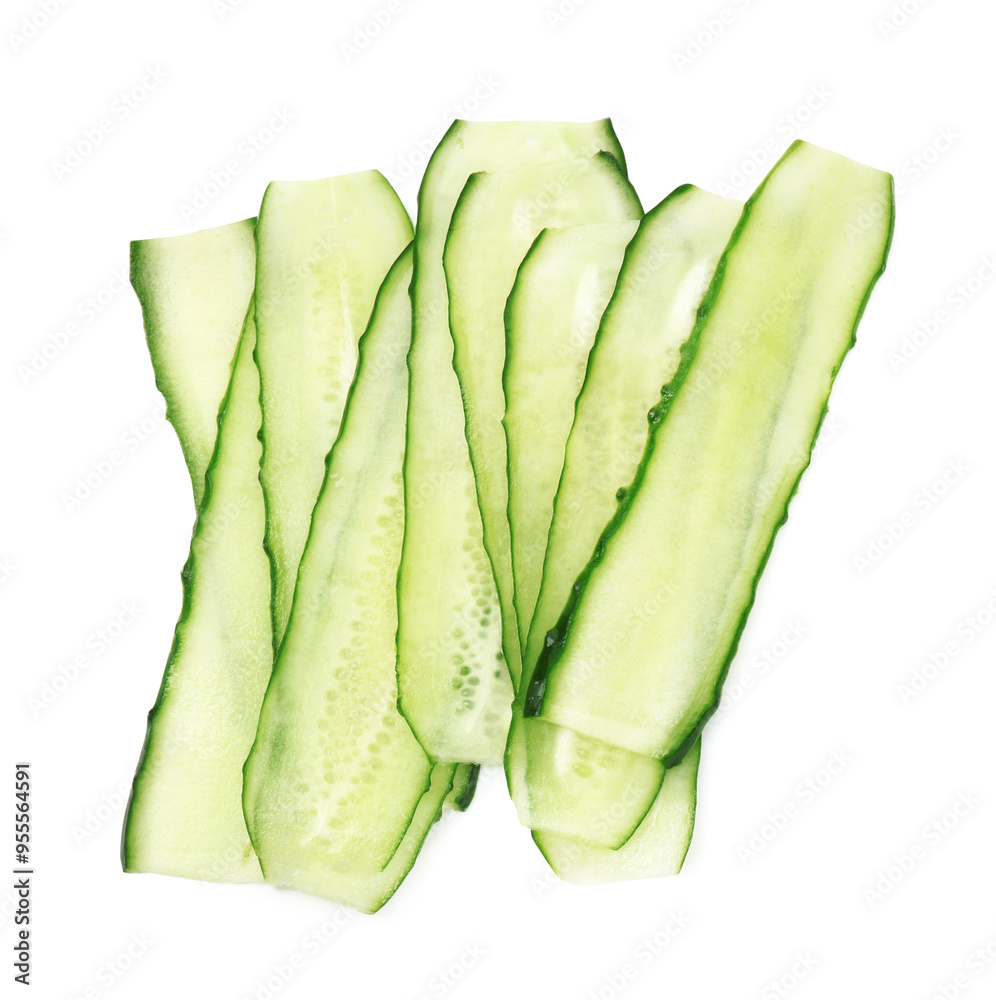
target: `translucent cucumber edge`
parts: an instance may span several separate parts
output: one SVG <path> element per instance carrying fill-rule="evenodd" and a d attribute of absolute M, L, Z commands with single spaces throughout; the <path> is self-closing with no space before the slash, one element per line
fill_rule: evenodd
<path fill-rule="evenodd" d="M 779 166 L 795 154 L 803 144 L 803 140 L 795 140 L 747 201 L 698 311 L 694 330 L 680 350 L 680 362 L 674 377 L 662 390 L 660 402 L 647 414 L 652 426 L 645 451 L 631 486 L 623 490 L 616 512 L 598 541 L 594 553 L 575 583 L 564 611 L 555 628 L 550 630 L 547 643 L 539 658 L 526 695 L 524 716 L 541 715 L 548 680 L 566 648 L 569 628 L 590 577 L 603 558 L 607 544 L 623 523 L 643 480 L 655 446 L 657 430 L 664 421 L 674 399 L 685 380 L 697 352 L 700 336 L 723 284 L 729 255 L 738 244 L 753 207 Z M 757 588 L 780 528 L 787 522 L 789 506 L 797 491 L 802 476 L 811 462 L 812 452 L 829 405 L 829 391 L 817 423 L 806 462 L 793 484 L 781 516 L 774 528 L 751 585 L 749 597 L 739 618 L 732 641 L 720 670 L 708 705 L 690 727 L 672 752 L 661 758 L 666 766 L 673 766 L 682 760 L 718 707 L 720 694 L 756 596 Z M 857 329 L 873 290 L 886 268 L 895 228 L 895 180 L 889 173 L 889 222 L 880 265 L 871 278 L 853 319 L 850 338 L 841 356 L 842 360 L 855 344 Z M 831 388 L 841 367 L 839 363 L 831 378 Z"/>
<path fill-rule="evenodd" d="M 202 512 L 208 508 L 214 490 L 213 475 L 219 456 L 222 437 L 221 430 L 230 404 L 233 387 L 233 379 L 231 375 L 220 406 L 217 419 L 218 429 L 213 452 L 205 476 L 205 485 L 201 507 L 197 513 L 191 535 L 191 543 L 187 559 L 181 571 L 182 595 L 181 610 L 175 625 L 170 649 L 155 701 L 147 716 L 146 733 L 126 805 L 120 845 L 120 855 L 123 871 L 131 873 L 140 871 L 129 866 L 129 837 L 137 786 L 147 764 L 157 716 L 163 704 L 167 681 L 181 650 L 180 631 L 190 615 L 196 567 L 193 543 L 196 538 Z M 254 298 L 250 300 L 233 357 L 233 368 L 247 323 L 254 312 Z"/>

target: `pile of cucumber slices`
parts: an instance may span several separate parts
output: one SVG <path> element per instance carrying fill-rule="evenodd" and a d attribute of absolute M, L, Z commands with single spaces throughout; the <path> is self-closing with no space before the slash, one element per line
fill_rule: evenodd
<path fill-rule="evenodd" d="M 156 377 L 189 469 L 198 514 L 183 577 L 183 607 L 128 805 L 123 848 L 124 869 L 227 882 L 269 881 L 372 913 L 398 889 L 442 809 L 468 807 L 481 765 L 503 765 L 519 817 L 556 873 L 572 883 L 597 883 L 678 873 L 692 834 L 702 730 L 717 701 L 775 535 L 809 459 L 836 374 L 888 253 L 893 223 L 892 176 L 800 141 L 793 144 L 745 205 L 686 184 L 644 212 L 609 120 L 587 123 L 454 123 L 434 151 L 421 184 L 415 230 L 396 193 L 378 171 L 268 186 L 257 218 L 193 234 L 132 243 L 132 270 Z"/>

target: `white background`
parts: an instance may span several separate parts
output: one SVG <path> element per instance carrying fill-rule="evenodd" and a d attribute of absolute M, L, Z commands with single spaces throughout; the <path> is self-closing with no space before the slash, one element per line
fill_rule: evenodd
<path fill-rule="evenodd" d="M 992 10 L 983 0 L 906 1 L 907 23 L 885 32 L 891 0 L 642 3 L 588 0 L 553 24 L 546 3 L 394 0 L 390 21 L 360 50 L 354 34 L 385 1 L 67 0 L 26 45 L 11 38 L 42 5 L 7 0 L 0 15 L 4 154 L 0 162 L 0 426 L 4 761 L 32 760 L 35 779 L 35 996 L 265 998 L 329 997 L 773 997 L 807 966 L 793 997 L 921 998 L 995 995 L 996 972 L 970 962 L 974 949 L 996 944 L 995 628 L 967 624 L 996 592 L 993 381 L 994 236 Z M 902 183 L 893 253 L 835 389 L 825 436 L 776 546 L 729 683 L 740 688 L 705 733 L 697 833 L 683 874 L 673 879 L 586 889 L 557 884 L 514 815 L 498 773 L 487 774 L 471 811 L 436 827 L 413 874 L 381 914 L 346 917 L 329 903 L 260 885 L 237 887 L 120 873 L 117 850 L 123 804 L 180 605 L 180 578 L 193 514 L 186 471 L 172 429 L 160 423 L 80 508 L 67 512 L 62 496 L 158 405 L 135 296 L 113 276 L 126 273 L 128 239 L 177 233 L 254 215 L 267 179 L 317 177 L 376 166 L 396 179 L 455 114 L 471 119 L 615 119 L 637 188 L 648 208 L 683 181 L 747 196 L 752 155 L 766 167 L 798 135 L 894 173 Z M 142 608 L 138 619 L 42 712 L 29 704 L 128 600 Z M 81 329 L 36 378 L 24 379 L 18 369 L 72 320 Z M 949 642 L 955 651 L 948 666 L 905 705 L 898 688 Z M 59 178 L 54 166 L 104 116 L 114 125 L 90 156 Z M 112 113 L 116 98 L 158 67 L 167 78 L 124 118 Z M 294 120 L 252 161 L 238 150 L 280 110 Z M 180 211 L 233 158 L 240 173 L 196 215 Z M 863 573 L 855 559 L 907 512 L 903 537 Z M 889 358 L 941 308 L 947 321 L 899 368 Z M 795 817 L 750 860 L 743 853 L 753 834 L 791 804 Z M 802 788 L 837 751 L 851 761 L 814 797 Z M 665 928 L 674 913 L 683 927 L 650 962 L 640 942 Z M 762 657 L 793 623 L 806 635 L 765 670 Z M 10 891 L 1 888 L 3 979 L 10 977 Z M 438 977 L 470 947 L 481 954 L 452 986 Z M 335 919 L 343 925 L 314 956 L 304 937 Z M 880 899 L 867 892 L 917 845 L 912 871 L 893 870 Z M 109 303 L 88 323 L 86 300 L 107 286 Z M 418 170 L 397 186 L 413 210 Z M 279 975 L 298 952 L 304 965 L 284 985 Z M 960 304 L 958 288 L 974 276 L 975 296 Z M 968 814 L 944 817 L 960 796 Z M 786 118 L 809 98 L 817 110 Z"/>

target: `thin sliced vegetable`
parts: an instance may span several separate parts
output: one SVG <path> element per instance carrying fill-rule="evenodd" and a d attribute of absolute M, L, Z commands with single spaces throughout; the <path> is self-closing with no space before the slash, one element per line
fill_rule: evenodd
<path fill-rule="evenodd" d="M 378 296 L 369 327 L 360 343 L 360 360 L 339 435 L 328 458 L 327 471 L 301 565 L 292 613 L 259 719 L 257 738 L 245 766 L 245 815 L 266 878 L 292 887 L 322 885 L 336 899 L 336 872 L 380 872 L 390 863 L 429 784 L 431 764 L 398 710 L 395 667 L 397 618 L 396 578 L 404 526 L 402 479 L 408 383 L 406 357 L 411 337 L 410 281 L 412 252 L 408 248 L 391 269 Z"/>
<path fill-rule="evenodd" d="M 668 770 L 652 808 L 631 838 L 617 850 L 593 848 L 543 831 L 534 831 L 534 840 L 555 873 L 563 880 L 576 884 L 602 884 L 637 879 L 676 875 L 681 869 L 692 837 L 696 806 L 696 785 L 701 745 L 700 741 L 695 743 L 679 764 Z"/>
<path fill-rule="evenodd" d="M 367 913 L 376 912 L 391 898 L 413 866 L 430 829 L 439 818 L 445 801 L 452 788 L 455 765 L 436 765 L 432 767 L 430 787 L 422 796 L 401 842 L 388 865 L 381 872 L 347 871 L 309 867 L 303 870 L 294 865 L 273 864 L 267 871 L 267 881 L 279 886 L 312 894 Z"/>
<path fill-rule="evenodd" d="M 410 393 L 405 471 L 406 529 L 399 585 L 398 672 L 401 708 L 431 759 L 439 761 L 500 763 L 510 715 L 512 686 L 521 672 L 518 645 L 504 651 L 495 584 L 483 542 L 482 527 L 468 450 L 460 388 L 453 366 L 453 343 L 448 324 L 448 301 L 442 256 L 455 204 L 471 173 L 594 155 L 604 148 L 622 162 L 622 153 L 608 120 L 590 123 L 454 123 L 431 157 L 420 191 L 413 274 L 413 341 L 409 359 Z M 485 607 L 492 608 L 486 625 L 481 624 Z"/>
<path fill-rule="evenodd" d="M 358 339 L 366 327 L 378 289 L 392 263 L 412 238 L 411 222 L 392 187 L 378 171 L 367 171 L 316 181 L 270 183 L 264 196 L 257 229 L 256 316 L 258 330 L 257 359 L 261 380 L 263 454 L 260 474 L 267 506 L 266 546 L 272 562 L 274 645 L 278 648 L 290 611 L 299 563 L 308 535 L 313 509 L 325 475 L 325 459 L 337 435 L 356 362 Z"/>
<path fill-rule="evenodd" d="M 131 245 L 131 281 L 141 303 L 145 329 L 157 385 L 167 402 L 167 417 L 175 427 L 192 482 L 196 510 L 200 510 L 207 468 L 215 449 L 219 406 L 228 388 L 236 349 L 253 289 L 255 261 L 254 218 L 181 236 L 134 241 Z"/>
<path fill-rule="evenodd" d="M 455 208 L 444 252 L 450 323 L 454 344 L 454 364 L 460 383 L 466 421 L 466 431 L 483 527 L 484 541 L 497 585 L 505 649 L 518 645 L 508 513 L 508 460 L 503 422 L 506 406 L 502 377 L 505 364 L 504 312 L 520 263 L 542 228 L 639 219 L 643 213 L 638 197 L 616 160 L 604 151 L 593 157 L 531 165 L 509 170 L 476 173 L 469 178 Z"/>
<path fill-rule="evenodd" d="M 255 736 L 256 722 L 272 664 L 269 565 L 262 547 L 265 509 L 258 477 L 260 412 L 258 375 L 253 359 L 255 332 L 251 310 L 247 315 L 227 395 L 221 407 L 216 448 L 206 475 L 206 487 L 183 575 L 184 601 L 161 689 L 149 717 L 148 731 L 126 817 L 122 851 L 124 869 L 220 881 L 257 881 L 262 877 L 242 816 L 242 764 Z"/>
<path fill-rule="evenodd" d="M 615 290 L 599 326 L 567 443 L 557 468 L 559 481 L 542 584 L 525 663 L 526 675 L 530 677 L 546 635 L 571 594 L 571 588 L 618 503 L 617 490 L 633 481 L 648 435 L 647 413 L 677 369 L 680 349 L 694 329 L 697 310 L 742 209 L 741 204 L 685 184 L 648 213 L 628 247 Z M 612 801 L 619 769 L 631 776 L 624 792 L 610 809 L 620 830 L 636 830 L 662 783 L 663 768 L 647 768 L 647 758 L 637 754 L 625 765 L 627 751 L 605 746 L 600 754 L 592 753 L 592 743 L 567 730 L 520 720 L 527 690 L 520 690 L 507 761 L 509 784 L 522 822 L 536 829 L 574 829 L 576 837 L 583 817 L 570 814 L 590 796 L 603 803 Z M 589 792 L 578 792 L 576 769 L 565 766 L 577 756 L 562 749 L 558 755 L 542 748 L 553 733 L 562 747 L 576 738 L 593 760 L 613 762 L 611 768 L 587 767 L 584 774 Z M 642 604 L 620 608 L 620 620 L 641 612 Z M 528 776 L 524 772 L 527 755 L 532 758 Z M 519 726 L 527 737 L 519 745 Z"/>
<path fill-rule="evenodd" d="M 751 198 L 719 266 L 676 376 L 651 414 L 655 425 L 630 494 L 624 499 L 570 599 L 555 641 L 541 654 L 526 711 L 605 742 L 670 762 L 681 759 L 714 709 L 776 533 L 809 459 L 835 376 L 850 345 L 870 292 L 883 270 L 892 234 L 892 176 L 802 142 L 795 142 Z"/>
<path fill-rule="evenodd" d="M 542 230 L 520 265 L 505 311 L 506 360 L 503 378 L 505 402 L 504 424 L 508 447 L 508 515 L 511 538 L 515 608 L 523 650 L 538 595 L 554 504 L 564 460 L 564 449 L 574 419 L 576 398 L 583 384 L 590 350 L 604 309 L 612 294 L 627 245 L 635 233 L 639 222 L 628 220 Z"/>

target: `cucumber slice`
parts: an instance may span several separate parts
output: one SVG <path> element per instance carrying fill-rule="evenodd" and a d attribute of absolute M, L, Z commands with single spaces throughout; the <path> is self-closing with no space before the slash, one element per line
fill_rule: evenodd
<path fill-rule="evenodd" d="M 249 830 L 267 880 L 291 887 L 323 887 L 320 893 L 337 899 L 337 872 L 380 872 L 390 863 L 429 784 L 431 764 L 398 710 L 395 668 L 397 616 L 396 576 L 403 533 L 402 471 L 407 400 L 407 351 L 411 340 L 410 246 L 392 267 L 377 298 L 370 324 L 360 344 L 360 361 L 339 435 L 329 455 L 325 482 L 315 509 L 311 532 L 301 564 L 292 613 L 260 715 L 256 740 L 246 763 L 244 805 Z"/>
<path fill-rule="evenodd" d="M 443 805 L 452 788 L 455 764 L 432 766 L 430 787 L 421 798 L 401 843 L 388 865 L 381 872 L 344 872 L 318 867 L 299 868 L 293 865 L 286 868 L 276 864 L 267 870 L 267 880 L 278 886 L 312 894 L 367 913 L 376 912 L 391 898 L 413 866 L 430 829 L 440 817 Z"/>
<path fill-rule="evenodd" d="M 167 401 L 167 417 L 175 428 L 191 478 L 196 510 L 200 510 L 207 468 L 213 454 L 218 427 L 218 408 L 228 388 L 235 354 L 253 287 L 255 274 L 254 218 L 177 237 L 133 241 L 131 245 L 131 281 L 141 304 L 148 345 L 158 387 Z"/>
<path fill-rule="evenodd" d="M 518 269 L 532 242 L 543 228 L 622 220 L 637 220 L 643 215 L 637 194 L 616 161 L 604 151 L 593 157 L 526 166 L 511 170 L 476 173 L 469 178 L 455 208 L 443 256 L 448 295 L 450 327 L 454 342 L 454 367 L 459 378 L 465 414 L 465 426 L 483 526 L 483 538 L 498 588 L 505 649 L 518 645 L 508 513 L 508 460 L 504 428 L 505 402 L 502 379 L 505 362 L 504 311 Z"/>
<path fill-rule="evenodd" d="M 645 216 L 628 247 L 615 290 L 598 329 L 565 450 L 555 462 L 556 475 L 560 476 L 539 598 L 525 661 L 526 677 L 530 676 L 546 636 L 571 594 L 571 588 L 616 507 L 618 488 L 632 481 L 649 434 L 646 415 L 677 368 L 680 348 L 694 328 L 697 309 L 742 209 L 742 204 L 687 185 L 678 188 Z M 569 731 L 521 719 L 527 685 L 520 690 L 506 761 L 507 776 L 521 821 L 535 829 L 572 830 L 579 837 L 584 814 L 573 816 L 575 808 L 589 800 L 611 803 L 620 772 L 627 773 L 626 795 L 607 808 L 614 820 L 613 836 L 629 836 L 638 828 L 664 780 L 664 769 L 647 767 L 647 757 L 608 747 L 595 755 L 589 743 Z M 576 789 L 577 773 L 572 767 L 554 768 L 559 762 L 570 763 L 578 754 L 554 753 L 543 744 L 553 736 L 562 746 L 577 738 L 591 759 L 610 762 L 610 768 L 586 768 L 587 792 Z M 592 830 L 583 838 L 596 844 L 599 839 Z M 627 606 L 622 617 L 634 611 Z"/>
<path fill-rule="evenodd" d="M 627 245 L 639 224 L 630 220 L 542 230 L 520 265 L 505 311 L 506 358 L 503 378 L 505 402 L 504 426 L 508 445 L 508 516 L 511 539 L 515 608 L 524 650 L 538 594 L 567 438 L 574 419 L 576 399 L 584 380 L 588 357 L 602 313 L 611 296 Z"/>
<path fill-rule="evenodd" d="M 479 780 L 480 765 L 474 764 L 461 764 L 456 766 L 452 789 L 446 799 L 445 806 L 460 812 L 466 811 L 473 800 Z"/>
<path fill-rule="evenodd" d="M 258 881 L 262 876 L 241 815 L 242 763 L 252 743 L 272 661 L 269 565 L 263 550 L 264 504 L 258 476 L 260 411 L 258 374 L 253 360 L 255 328 L 249 308 L 228 389 L 218 417 L 219 430 L 187 563 L 183 569 L 184 600 L 161 690 L 149 718 L 148 731 L 125 820 L 122 857 L 125 870 L 221 881 Z"/>
<path fill-rule="evenodd" d="M 665 778 L 664 768 L 659 760 L 615 748 L 539 719 L 529 719 L 525 725 L 526 761 L 525 785 L 528 796 L 528 815 L 535 828 L 599 848 L 618 849 L 630 839 L 651 808 Z"/>
<path fill-rule="evenodd" d="M 413 277 L 413 341 L 409 358 L 410 393 L 405 471 L 406 527 L 399 581 L 398 677 L 401 709 L 429 756 L 436 761 L 501 763 L 514 684 L 521 673 L 518 643 L 503 651 L 500 615 L 492 609 L 487 625 L 481 625 L 483 607 L 498 608 L 494 579 L 483 543 L 483 532 L 468 449 L 460 387 L 453 365 L 453 343 L 448 324 L 448 300 L 442 260 L 445 241 L 456 202 L 471 173 L 588 156 L 605 149 L 621 161 L 622 153 L 608 120 L 591 123 L 454 123 L 433 153 L 420 188 Z"/>
<path fill-rule="evenodd" d="M 533 667 L 544 647 L 547 633 L 556 626 L 575 582 L 591 556 L 600 535 L 615 512 L 620 488 L 628 487 L 636 473 L 648 436 L 647 413 L 660 398 L 661 387 L 675 376 L 681 347 L 692 333 L 698 308 L 744 205 L 740 202 L 715 195 L 690 185 L 682 185 L 646 214 L 627 250 L 618 283 L 597 332 L 563 458 L 558 461 L 557 475 L 561 477 L 552 519 L 540 593 L 526 649 L 525 662 Z"/>
<path fill-rule="evenodd" d="M 611 744 L 668 761 L 681 759 L 714 709 L 775 535 L 809 459 L 833 382 L 875 282 L 883 270 L 892 234 L 892 176 L 807 144 L 795 142 L 749 201 L 721 262 L 676 375 L 651 413 L 655 424 L 632 489 L 603 536 L 564 613 L 557 639 L 543 653 L 533 678 L 526 711 Z"/>
<path fill-rule="evenodd" d="M 258 331 L 257 358 L 261 380 L 263 454 L 260 474 L 267 506 L 266 546 L 272 562 L 274 644 L 278 648 L 290 611 L 299 562 L 307 540 L 313 509 L 325 475 L 325 458 L 335 440 L 355 368 L 358 339 L 366 327 L 378 289 L 392 263 L 412 238 L 410 221 L 394 190 L 378 171 L 367 171 L 318 181 L 270 183 L 265 193 L 257 226 L 256 317 Z"/>
<path fill-rule="evenodd" d="M 696 806 L 696 787 L 701 741 L 697 741 L 679 763 L 668 770 L 652 808 L 631 838 L 617 850 L 593 848 L 544 831 L 534 831 L 534 840 L 553 870 L 561 879 L 574 884 L 601 884 L 637 879 L 676 875 L 681 869 L 692 837 Z"/>

